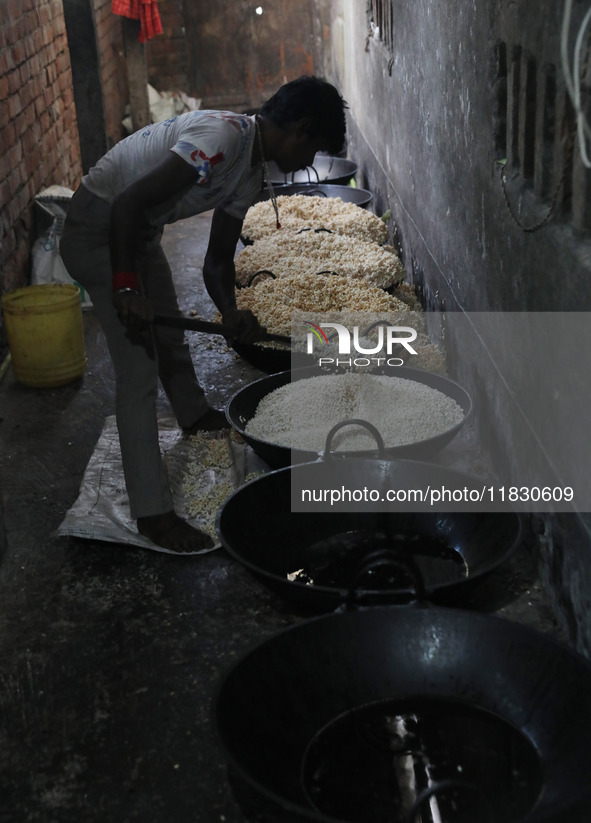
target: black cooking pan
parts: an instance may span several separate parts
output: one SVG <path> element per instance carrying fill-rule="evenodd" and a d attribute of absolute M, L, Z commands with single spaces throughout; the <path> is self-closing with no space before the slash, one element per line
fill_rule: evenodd
<path fill-rule="evenodd" d="M 366 207 L 371 201 L 373 196 L 371 192 L 365 189 L 340 184 L 312 182 L 312 184 L 306 183 L 298 183 L 278 184 L 274 185 L 275 194 L 284 196 L 299 195 L 339 198 L 345 202 L 352 203 L 361 207 Z M 264 189 L 257 197 L 254 202 L 261 202 L 270 199 L 269 189 Z"/>
<path fill-rule="evenodd" d="M 217 334 L 225 336 L 234 350 L 256 368 L 266 372 L 271 373 L 288 368 L 291 360 L 291 337 L 267 332 L 261 337 L 261 343 L 280 343 L 280 347 L 275 347 L 249 343 L 239 342 L 235 339 L 237 331 L 233 328 L 222 324 L 179 315 L 175 316 L 156 314 L 154 318 L 154 324 L 210 334 Z"/>
<path fill-rule="evenodd" d="M 515 511 L 489 512 L 449 505 L 449 511 L 433 510 L 427 505 L 388 504 L 388 511 L 367 511 L 345 501 L 328 511 L 313 506 L 309 511 L 294 510 L 292 495 L 300 489 L 425 489 L 482 489 L 483 480 L 442 466 L 420 461 L 351 458 L 295 465 L 258 476 L 229 496 L 217 514 L 217 533 L 226 551 L 264 584 L 305 611 L 315 613 L 333 611 L 342 601 L 366 558 L 386 553 L 413 560 L 419 567 L 430 601 L 460 605 L 476 582 L 507 560 L 521 542 L 521 519 Z M 393 603 L 411 600 L 416 584 L 406 568 L 373 571 L 359 586 L 359 598 L 365 603 Z"/>
<path fill-rule="evenodd" d="M 233 339 L 231 344 L 236 353 L 256 368 L 268 374 L 272 374 L 294 368 L 314 364 L 311 356 L 295 351 L 291 348 L 291 339 L 289 346 L 283 345 L 278 346 L 266 345 L 264 340 L 259 343 L 244 343 Z M 276 279 L 275 273 L 267 270 L 261 270 L 254 273 L 245 284 L 236 284 L 236 289 L 251 288 L 256 279 L 262 276 Z"/>
<path fill-rule="evenodd" d="M 283 347 L 275 347 L 253 343 L 254 344 L 241 343 L 237 341 L 232 341 L 231 346 L 238 355 L 255 368 L 267 374 L 272 374 L 287 370 L 291 367 L 292 353 L 291 349 Z M 294 356 L 299 359 L 299 355 Z"/>
<path fill-rule="evenodd" d="M 239 355 L 256 368 L 268 374 L 272 374 L 293 369 L 315 366 L 316 361 L 313 355 L 282 346 L 278 347 L 257 344 L 245 344 L 234 340 L 231 345 Z M 250 288 L 259 277 L 270 277 L 276 280 L 276 276 L 272 271 L 264 269 L 252 274 L 246 283 L 242 284 L 236 283 L 236 289 Z M 328 271 L 317 272 L 318 276 L 333 273 Z M 313 230 L 317 232 L 330 231 L 320 228 Z M 312 229 L 301 229 L 299 233 L 311 230 Z M 243 242 L 247 245 L 249 241 L 243 237 Z"/>
<path fill-rule="evenodd" d="M 548 636 L 507 620 L 464 611 L 416 604 L 345 611 L 308 620 L 264 641 L 235 664 L 222 680 L 215 701 L 215 720 L 237 798 L 248 820 L 342 823 L 416 823 L 418 807 L 428 821 L 429 800 L 435 798 L 442 823 L 587 823 L 591 818 L 591 667 L 588 662 Z"/>
<path fill-rule="evenodd" d="M 233 340 L 231 346 L 237 354 L 255 368 L 269 375 L 292 369 L 297 369 L 311 365 L 315 362 L 313 357 L 304 353 L 282 346 L 277 347 L 256 343 L 248 344 Z"/>
<path fill-rule="evenodd" d="M 230 399 L 226 408 L 226 415 L 229 423 L 246 441 L 261 458 L 272 468 L 281 468 L 297 462 L 308 462 L 318 459 L 318 453 L 281 446 L 249 435 L 244 429 L 256 412 L 259 402 L 272 391 L 293 381 L 328 374 L 322 368 L 314 366 L 269 375 L 253 382 L 237 391 Z M 433 456 L 452 440 L 469 418 L 472 410 L 472 402 L 470 396 L 459 384 L 444 376 L 426 371 L 404 367 L 392 367 L 388 369 L 377 369 L 374 373 L 387 373 L 392 376 L 413 380 L 436 389 L 454 399 L 464 411 L 464 416 L 461 422 L 441 434 L 418 442 L 384 449 L 389 458 L 402 458 L 421 459 Z M 342 453 L 342 456 L 375 456 L 377 451 Z"/>
<path fill-rule="evenodd" d="M 268 163 L 268 171 L 273 185 L 301 183 L 313 185 L 321 183 L 329 183 L 347 185 L 354 176 L 358 167 L 356 163 L 348 159 L 317 153 L 311 166 L 294 172 L 285 173 L 272 161 Z"/>

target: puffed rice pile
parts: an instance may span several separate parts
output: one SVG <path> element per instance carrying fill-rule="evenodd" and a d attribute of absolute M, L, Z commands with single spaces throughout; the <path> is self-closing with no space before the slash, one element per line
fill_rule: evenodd
<path fill-rule="evenodd" d="M 270 270 L 277 278 L 289 274 L 314 275 L 321 271 L 330 271 L 355 279 L 362 279 L 375 286 L 387 289 L 401 282 L 405 276 L 403 264 L 391 246 L 381 246 L 376 243 L 334 233 L 310 231 L 299 234 L 281 229 L 274 234 L 260 239 L 243 249 L 235 259 L 236 279 L 239 284 L 246 285 L 257 271 Z"/>
<path fill-rule="evenodd" d="M 217 540 L 216 525 L 217 513 L 225 501 L 236 489 L 231 451 L 225 435 L 219 436 L 211 432 L 198 432 L 187 439 L 190 447 L 189 457 L 182 480 L 182 487 L 185 499 L 186 511 L 189 518 L 195 521 L 199 528 Z M 244 479 L 244 483 L 257 476 L 261 472 L 249 472 Z M 236 432 L 231 432 L 230 438 L 239 442 L 244 442 Z"/>
<path fill-rule="evenodd" d="M 280 216 L 281 229 L 277 230 L 275 214 L 271 201 L 267 200 L 253 205 L 246 214 L 242 230 L 243 239 L 248 242 L 253 242 L 261 238 L 284 230 L 294 232 L 309 229 L 323 228 L 338 233 L 374 242 L 383 245 L 388 237 L 388 229 L 385 223 L 373 213 L 353 203 L 347 202 L 337 197 L 326 197 L 300 194 L 300 195 L 279 195 L 277 200 Z"/>
<path fill-rule="evenodd" d="M 276 279 L 265 279 L 261 276 L 250 288 L 236 290 L 237 308 L 242 309 L 249 309 L 256 315 L 260 323 L 273 333 L 290 335 L 291 331 L 292 316 L 296 311 L 309 312 L 326 312 L 352 310 L 363 312 L 410 312 L 409 306 L 381 289 L 363 281 L 351 279 L 343 275 L 313 275 L 292 273 Z"/>
<path fill-rule="evenodd" d="M 260 401 L 255 414 L 244 428 L 246 433 L 265 442 L 299 450 L 321 452 L 325 448 L 327 434 L 336 423 L 353 418 L 366 420 L 378 429 L 387 448 L 418 442 L 443 433 L 462 421 L 465 413 L 456 401 L 442 392 L 418 382 L 408 379 L 362 373 L 346 373 L 335 375 L 320 376 L 294 381 L 271 392 Z M 333 450 L 350 451 L 375 450 L 376 444 L 372 435 L 357 425 L 341 429 L 335 436 L 332 446 Z"/>
<path fill-rule="evenodd" d="M 229 479 L 232 466 L 231 456 L 225 439 L 212 437 L 211 433 L 199 432 L 189 438 L 191 449 L 191 458 L 188 462 L 182 484 L 186 501 L 187 515 L 198 522 L 199 527 L 215 540 L 216 536 L 215 521 L 218 510 L 223 503 L 234 491 L 234 485 Z"/>

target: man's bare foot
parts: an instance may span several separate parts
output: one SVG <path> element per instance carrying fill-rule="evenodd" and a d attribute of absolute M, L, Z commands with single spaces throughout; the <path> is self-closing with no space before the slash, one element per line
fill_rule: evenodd
<path fill-rule="evenodd" d="M 184 433 L 189 436 L 200 431 L 210 431 L 230 428 L 224 412 L 210 408 L 191 426 L 183 429 Z"/>
<path fill-rule="evenodd" d="M 182 553 L 200 551 L 213 547 L 214 543 L 211 537 L 195 528 L 178 516 L 173 510 L 164 514 L 137 518 L 137 526 L 139 533 L 151 540 L 155 544 L 170 551 Z"/>

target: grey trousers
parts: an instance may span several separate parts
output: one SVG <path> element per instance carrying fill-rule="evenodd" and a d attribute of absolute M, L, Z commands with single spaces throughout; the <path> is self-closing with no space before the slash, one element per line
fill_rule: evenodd
<path fill-rule="evenodd" d="M 208 409 L 208 403 L 196 377 L 189 349 L 182 330 L 154 327 L 146 344 L 131 341 L 112 304 L 112 275 L 108 240 L 110 205 L 81 186 L 72 198 L 60 245 L 61 256 L 70 275 L 88 291 L 97 317 L 104 332 L 116 379 L 116 414 L 125 480 L 133 518 L 162 514 L 173 508 L 169 485 L 159 447 L 156 408 L 159 378 L 179 424 L 183 428 L 190 427 Z M 161 232 L 156 230 L 150 237 L 141 238 L 137 248 L 136 267 L 145 294 L 160 314 L 179 314 L 178 302 L 169 265 L 160 244 Z"/>

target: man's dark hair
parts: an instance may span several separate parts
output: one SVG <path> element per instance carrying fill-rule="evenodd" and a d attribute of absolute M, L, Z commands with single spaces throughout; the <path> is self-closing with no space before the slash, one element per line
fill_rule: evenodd
<path fill-rule="evenodd" d="M 324 150 L 337 155 L 344 146 L 346 129 L 345 112 L 347 105 L 335 87 L 323 79 L 312 76 L 302 76 L 280 87 L 276 93 L 264 103 L 259 112 L 278 126 L 282 127 L 308 117 L 310 121 L 309 137 L 318 137 L 325 142 Z"/>

